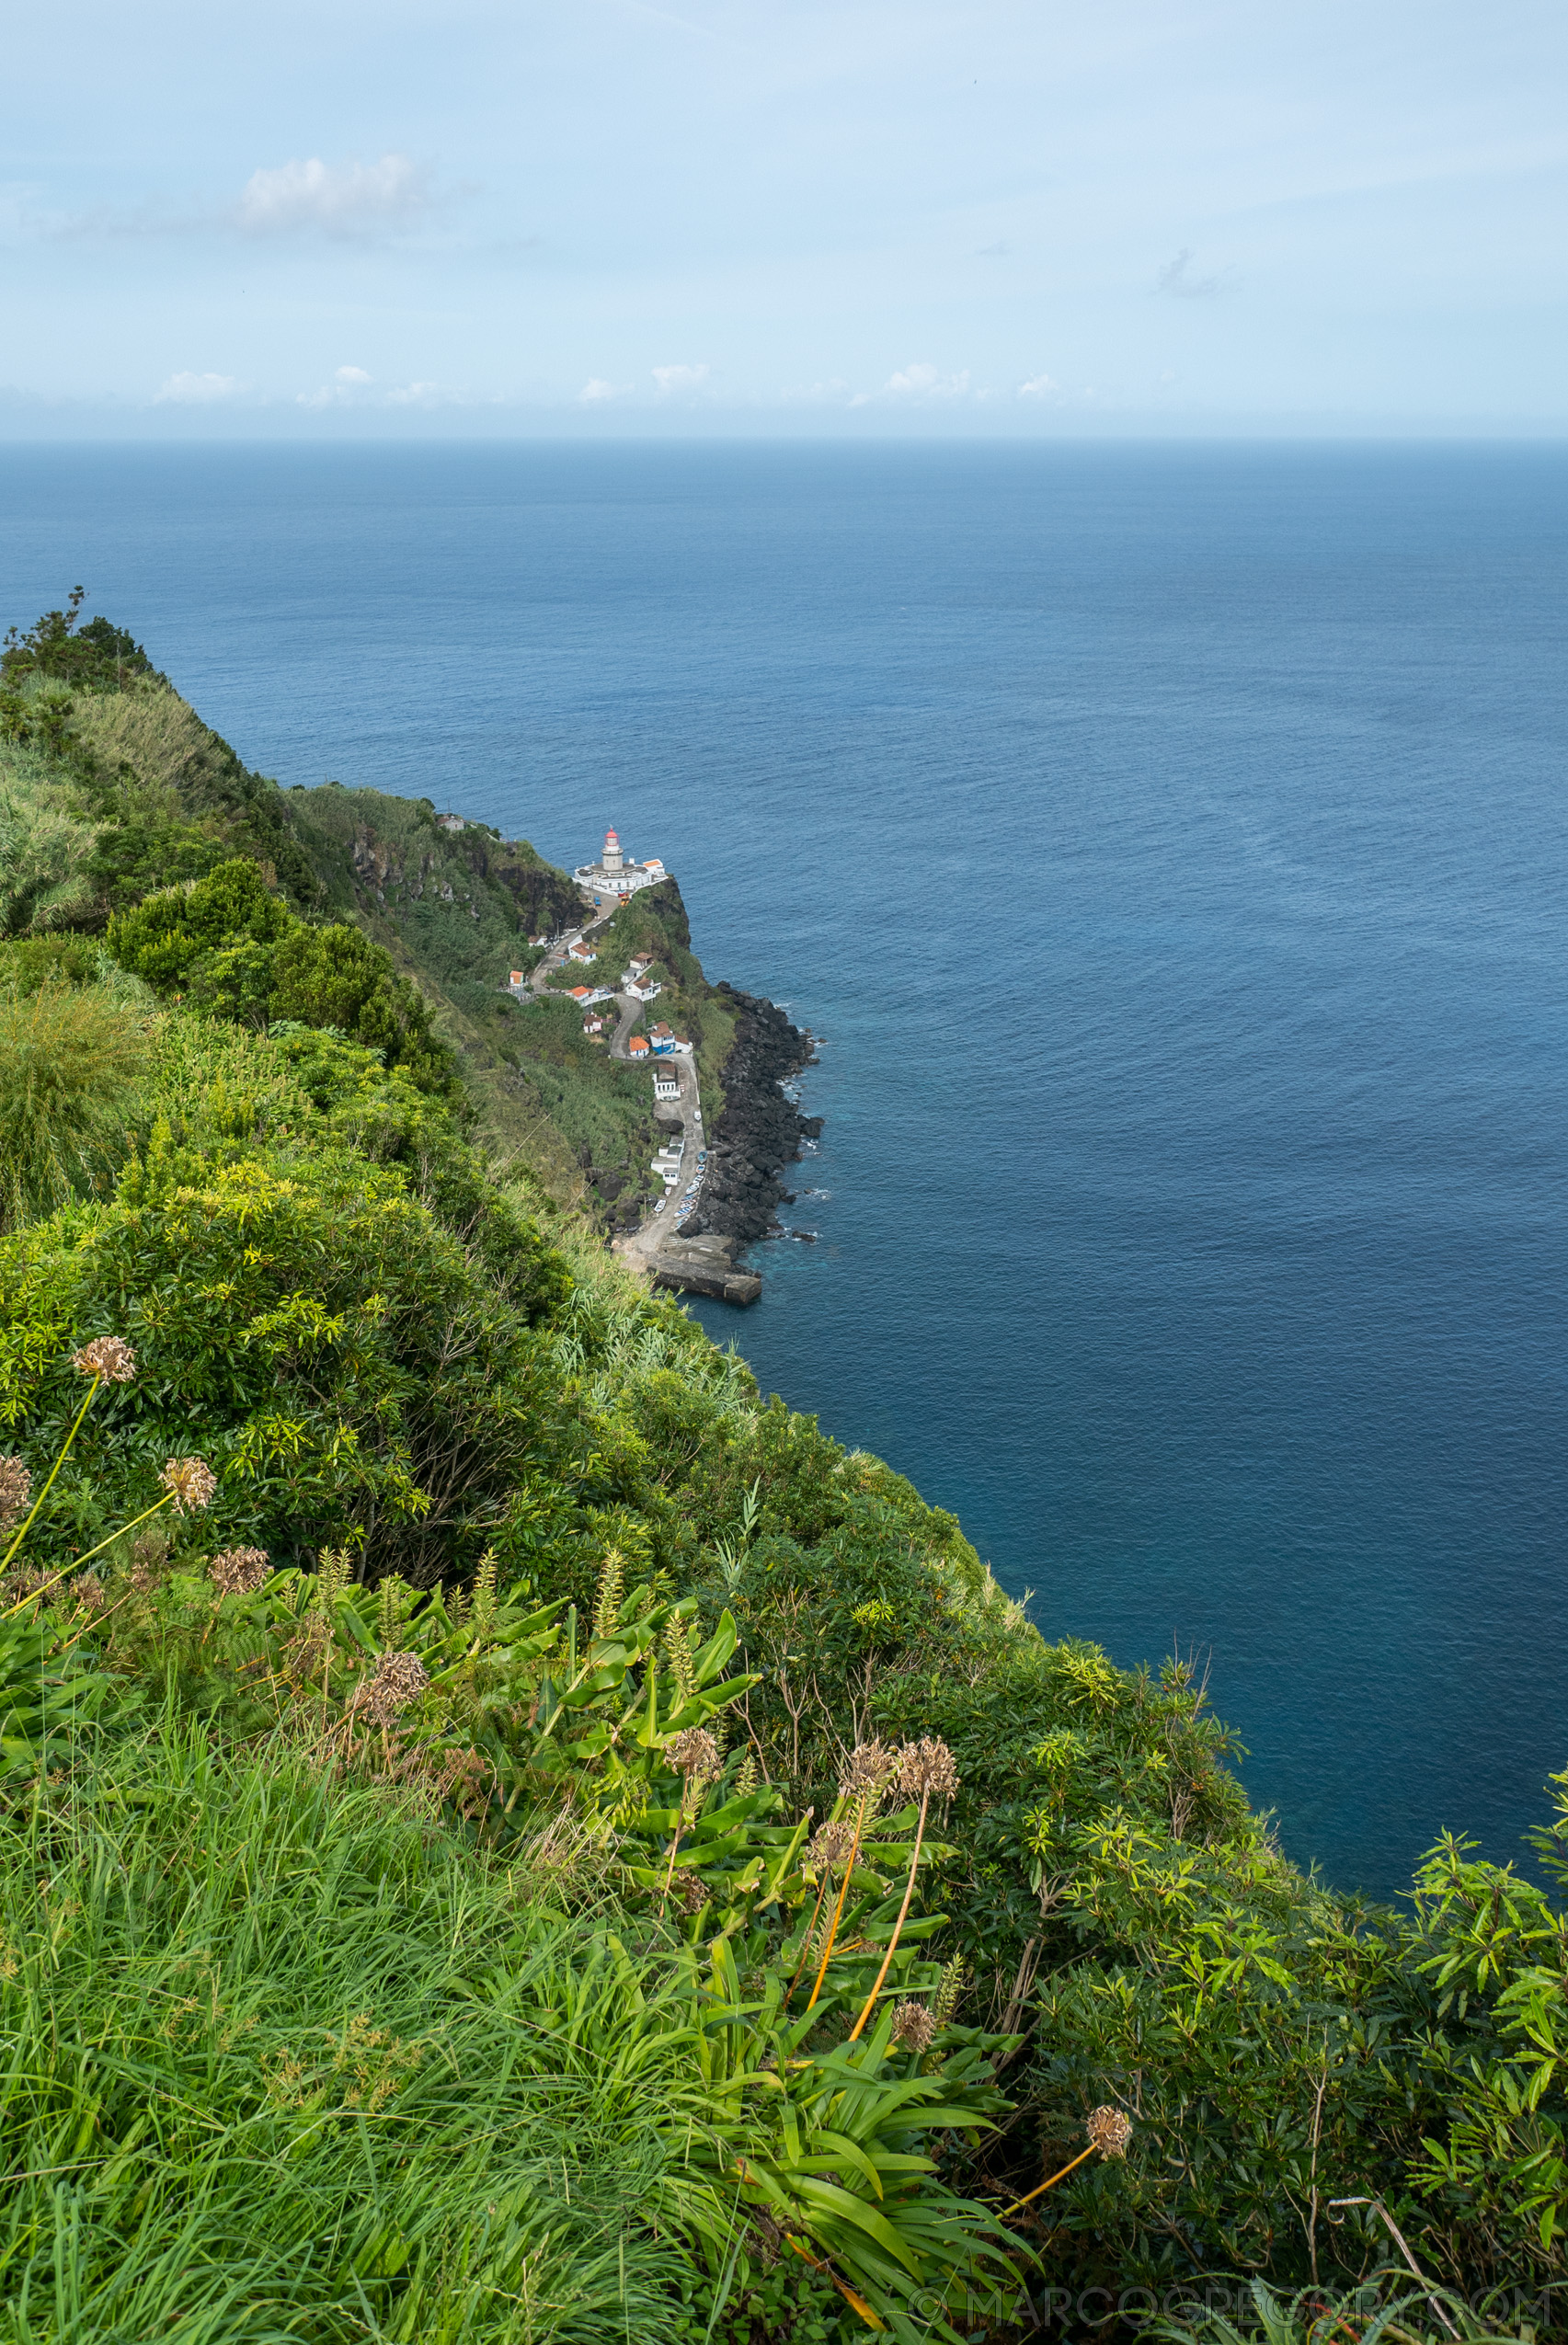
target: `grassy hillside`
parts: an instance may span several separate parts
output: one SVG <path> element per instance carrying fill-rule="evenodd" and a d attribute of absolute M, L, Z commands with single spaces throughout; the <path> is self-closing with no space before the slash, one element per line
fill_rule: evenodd
<path fill-rule="evenodd" d="M 1411 2297 L 1389 2335 L 1554 2333 L 1568 2203 L 1568 1799 L 1542 1839 L 1544 1890 L 1441 1844 L 1402 1915 L 1367 1913 L 1288 1865 L 1227 1767 L 1231 1743 L 1185 1666 L 1122 1673 L 1091 1645 L 1046 1640 L 996 1585 L 952 1516 L 757 1387 L 676 1305 L 629 1282 L 561 1191 L 553 1149 L 621 1076 L 544 1009 L 507 1012 L 541 1055 L 490 1092 L 540 1095 L 538 1159 L 493 1146 L 460 1002 L 409 983 L 410 936 L 466 984 L 456 938 L 504 921 L 512 883 L 427 841 L 418 808 L 326 827 L 281 793 L 200 809 L 173 783 L 157 819 L 208 860 L 173 892 L 102 880 L 99 741 L 191 737 L 111 629 L 79 660 L 65 625 L 6 676 L 6 786 L 40 837 L 51 790 L 91 841 L 62 838 L 0 947 L 0 1989 L 8 2078 L 0 2100 L 0 2314 L 14 2339 L 573 2339 L 831 2341 L 1122 2334 L 1196 2290 L 1257 2324 L 1254 2280 L 1313 2293 L 1271 2336 L 1361 2337 L 1373 2304 Z M 615 948 L 659 939 L 684 1014 L 712 1014 L 671 898 L 619 915 Z M 242 841 L 274 821 L 310 867 L 299 888 Z M 1492 2327 L 1432 2302 L 1437 2284 L 1505 2296 Z"/>
<path fill-rule="evenodd" d="M 76 610 L 49 614 L 10 647 L 0 701 L 0 935 L 97 932 L 154 891 L 201 880 L 235 852 L 252 859 L 294 912 L 322 923 L 350 921 L 384 950 L 395 971 L 417 989 L 462 1061 L 488 1143 L 524 1164 L 557 1197 L 610 1222 L 645 1188 L 656 1134 L 646 1086 L 582 1039 L 567 1011 L 521 1012 L 502 994 L 510 969 L 534 966 L 527 938 L 578 923 L 584 909 L 571 880 L 531 847 L 471 820 L 458 833 L 441 829 L 433 803 L 335 785 L 286 791 L 247 770 L 127 636 L 97 621 L 82 629 Z M 661 1004 L 699 1039 L 704 1080 L 716 1088 L 731 1025 L 691 952 L 685 911 L 672 882 L 647 899 L 609 952 L 651 949 L 680 967 L 681 983 Z"/>

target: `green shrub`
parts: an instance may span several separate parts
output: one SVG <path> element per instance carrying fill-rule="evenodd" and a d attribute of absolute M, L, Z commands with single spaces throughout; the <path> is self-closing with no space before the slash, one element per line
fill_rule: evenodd
<path fill-rule="evenodd" d="M 274 1018 L 333 1029 L 381 1053 L 386 1065 L 402 1065 L 418 1087 L 454 1103 L 462 1097 L 452 1054 L 433 1033 L 426 1005 L 415 987 L 397 976 L 384 949 L 346 923 L 315 929 L 291 913 L 249 858 L 230 856 L 192 885 L 163 890 L 109 921 L 109 944 L 119 963 L 166 995 L 189 995 L 195 1007 L 262 1028 Z"/>

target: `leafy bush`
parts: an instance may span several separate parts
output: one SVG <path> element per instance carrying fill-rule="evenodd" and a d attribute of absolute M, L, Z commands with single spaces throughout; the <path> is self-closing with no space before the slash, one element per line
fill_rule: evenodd
<path fill-rule="evenodd" d="M 381 1052 L 387 1065 L 402 1065 L 418 1088 L 453 1100 L 462 1095 L 450 1050 L 434 1035 L 426 1006 L 415 987 L 397 976 L 384 950 L 347 924 L 313 928 L 295 917 L 268 887 L 258 867 L 246 857 L 229 857 L 194 884 L 161 891 L 109 922 L 109 944 L 119 962 L 165 995 L 189 993 L 197 1007 L 261 1027 L 273 1018 L 332 1028 Z"/>
<path fill-rule="evenodd" d="M 86 591 L 79 585 L 71 591 L 67 609 L 46 612 L 24 635 L 15 625 L 7 631 L 0 658 L 0 684 L 14 687 L 26 677 L 48 678 L 83 688 L 116 689 L 128 678 L 154 675 L 150 660 L 130 635 L 99 615 L 85 623 L 79 617 Z"/>

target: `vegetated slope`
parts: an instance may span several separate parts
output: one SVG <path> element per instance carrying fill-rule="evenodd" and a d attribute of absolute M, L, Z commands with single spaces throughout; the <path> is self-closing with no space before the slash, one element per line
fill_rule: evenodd
<path fill-rule="evenodd" d="M 360 927 L 428 1006 L 422 1020 L 406 993 L 397 1023 L 414 1021 L 458 1049 L 490 1143 L 517 1158 L 556 1195 L 608 1218 L 646 1190 L 656 1132 L 647 1087 L 585 1042 L 565 1009 L 534 1016 L 504 997 L 509 971 L 536 964 L 527 938 L 578 923 L 583 905 L 567 875 L 546 864 L 531 846 L 472 820 L 455 832 L 440 827 L 434 802 L 328 785 L 286 790 L 245 768 L 126 634 L 100 619 L 80 623 L 79 596 L 21 635 L 11 630 L 0 689 L 0 935 L 97 932 L 152 894 L 204 879 L 236 852 L 252 861 L 294 914 L 320 927 Z M 700 1005 L 711 994 L 690 951 L 684 911 L 671 882 L 619 942 L 628 952 L 651 936 L 666 962 L 681 958 L 685 989 L 672 987 L 669 1005 L 701 1031 Z M 700 1046 L 704 1077 L 715 1082 L 728 1035 L 723 1014 L 711 1018 Z M 263 1013 L 255 999 L 239 1006 L 245 1015 Z"/>
<path fill-rule="evenodd" d="M 542 2239 L 542 2185 L 476 2149 L 420 2230 L 400 2177 L 356 2147 L 408 2086 L 407 2047 L 465 2076 L 470 2053 L 398 1981 L 421 1953 L 376 1904 L 377 1866 L 406 1882 L 405 1802 L 474 1873 L 475 1913 L 535 1840 L 595 1847 L 606 1870 L 538 1899 L 562 1917 L 552 1986 L 515 2017 L 530 2061 L 622 2059 L 592 2034 L 573 1901 L 601 1897 L 632 2003 L 666 2011 L 680 2046 L 648 2053 L 650 2129 L 617 2186 L 626 2215 L 624 2328 L 648 2337 L 854 2334 L 858 2295 L 904 2338 L 1002 2317 L 985 2220 L 1079 2156 L 1092 2110 L 1124 2110 L 1135 2128 L 1011 2216 L 1015 2266 L 1037 2289 L 1177 2284 L 1203 2272 L 1349 2282 L 1392 2259 L 1384 2210 L 1430 2273 L 1538 2291 L 1562 2273 L 1568 1969 L 1561 1899 L 1444 1847 L 1407 1917 L 1368 1916 L 1287 1865 L 1224 1765 L 1230 1743 L 1185 1668 L 1123 1674 L 1088 1645 L 1047 1642 L 995 1586 L 952 1517 L 773 1400 L 668 1298 L 643 1294 L 516 1161 L 498 1178 L 447 1051 L 373 940 L 324 906 L 306 922 L 216 829 L 211 869 L 187 893 L 118 909 L 101 934 L 49 932 L 0 947 L 0 1126 L 7 1173 L 0 1267 L 0 1509 L 16 1540 L 0 1635 L 0 1744 L 8 1911 L 0 1989 L 23 1996 L 29 2043 L 90 2042 L 118 2083 L 41 2054 L 0 2117 L 9 2173 L 51 2167 L 0 2240 L 5 2287 L 80 2289 L 55 2334 L 140 2334 L 186 2306 L 192 2260 L 220 2272 L 199 2334 L 276 2334 L 279 2236 L 253 2211 L 279 2144 L 333 2136 L 300 2179 L 306 2228 L 338 2191 L 351 2247 L 298 2266 L 318 2335 L 348 2335 L 344 2289 L 374 2291 L 384 2334 L 414 2334 L 500 2235 L 463 2231 L 482 2197 L 512 2243 L 469 2302 L 475 2336 L 500 2336 L 536 2249 L 541 2334 L 576 2334 Z M 262 1977 L 244 1898 L 212 1902 L 207 1869 L 246 1844 L 256 1753 L 303 1798 L 298 1765 L 386 1802 L 385 1856 L 352 1824 L 383 1971 L 248 2056 L 224 1980 Z M 191 1985 L 126 1966 L 115 1866 L 155 1868 L 199 1916 Z M 238 2163 L 200 2172 L 144 2112 L 195 2084 L 161 2047 L 177 2041 L 237 2098 L 209 2108 Z M 661 2196 L 655 2168 L 677 2136 L 723 2152 L 678 2207 Z M 195 1771 L 168 1788 L 135 1739 L 156 1712 Z M 113 1833 L 145 1806 L 157 1829 L 142 1852 Z M 190 2206 L 227 2210 L 218 2234 L 182 2232 Z M 892 2036 L 891 1990 L 920 2012 Z M 154 2294 L 114 2298 L 116 2270 Z M 1558 1882 L 1562 1814 L 1544 1847 Z"/>

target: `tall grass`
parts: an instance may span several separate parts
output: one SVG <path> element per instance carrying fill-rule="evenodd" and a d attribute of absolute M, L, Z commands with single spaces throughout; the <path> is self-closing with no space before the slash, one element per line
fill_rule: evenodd
<path fill-rule="evenodd" d="M 0 994 L 0 1227 L 48 1210 L 100 1175 L 114 1155 L 145 1058 L 142 1036 L 134 1016 L 102 991 L 52 983 L 27 996 L 17 989 Z"/>
<path fill-rule="evenodd" d="M 655 2340 L 677 2333 L 683 2142 L 698 2114 L 689 2040 L 672 1986 L 664 2001 L 657 1949 L 636 1959 L 584 1900 L 563 1899 L 548 1849 L 509 1868 L 493 1867 L 374 1790 L 324 1779 L 284 1745 L 228 1756 L 170 1719 L 160 1732 L 83 1763 L 66 1783 L 25 1793 L 0 1821 L 0 2157 L 9 2182 L 0 2211 L 0 2336 L 10 2345 L 118 2345 L 172 2333 L 191 2345 L 316 2341 Z"/>

